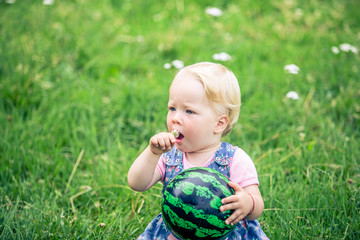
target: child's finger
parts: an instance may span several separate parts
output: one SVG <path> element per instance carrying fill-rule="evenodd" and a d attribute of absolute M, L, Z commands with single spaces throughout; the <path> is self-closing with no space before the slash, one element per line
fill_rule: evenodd
<path fill-rule="evenodd" d="M 246 213 L 241 210 L 242 209 L 238 209 L 234 211 L 228 219 L 226 219 L 225 223 L 228 224 L 232 224 L 232 225 L 236 224 L 240 221 L 246 217 Z"/>
<path fill-rule="evenodd" d="M 153 147 L 154 146 L 158 147 L 159 145 L 159 144 L 158 140 L 156 136 L 153 136 L 152 138 L 151 136 L 150 143 Z"/>
<path fill-rule="evenodd" d="M 164 149 L 165 145 L 165 142 L 163 138 L 159 137 L 157 139 L 158 143 L 158 147 L 161 149 Z"/>
<path fill-rule="evenodd" d="M 241 215 L 238 216 L 233 220 L 231 222 L 229 221 L 231 225 L 234 225 L 241 221 L 243 219 L 244 219 L 245 216 Z"/>
<path fill-rule="evenodd" d="M 175 143 L 172 142 L 172 138 L 174 138 L 174 136 L 172 134 L 164 132 L 157 134 L 150 138 L 149 144 L 150 144 L 151 151 L 155 154 L 161 154 L 165 152 L 167 152 L 171 150 Z"/>
<path fill-rule="evenodd" d="M 235 193 L 242 191 L 244 190 L 239 186 L 239 184 L 229 181 L 231 182 L 228 183 L 230 187 L 234 189 Z"/>
<path fill-rule="evenodd" d="M 227 203 L 231 203 L 239 201 L 239 197 L 236 195 L 232 195 L 228 197 L 222 199 L 221 202 L 222 204 L 226 204 L 230 205 Z"/>
<path fill-rule="evenodd" d="M 171 150 L 174 144 L 172 141 L 172 140 L 174 137 L 173 135 L 169 133 L 163 132 L 164 133 L 160 133 L 154 136 L 153 135 L 152 141 L 153 145 L 157 148 L 164 152 L 164 151 Z"/>
<path fill-rule="evenodd" d="M 229 218 L 226 219 L 225 223 L 228 224 L 235 224 L 236 222 L 236 221 L 241 214 L 242 213 L 238 210 L 237 210 L 232 213 L 234 214 L 231 214 Z"/>
<path fill-rule="evenodd" d="M 163 149 L 165 150 L 166 149 L 170 150 L 173 146 L 173 143 L 172 143 L 170 138 L 165 138 L 164 140 L 165 144 Z"/>
<path fill-rule="evenodd" d="M 240 208 L 241 208 L 241 203 L 239 199 L 239 196 L 235 195 L 234 195 L 220 201 L 225 205 L 223 205 L 220 207 L 220 211 L 221 211 L 236 210 Z"/>

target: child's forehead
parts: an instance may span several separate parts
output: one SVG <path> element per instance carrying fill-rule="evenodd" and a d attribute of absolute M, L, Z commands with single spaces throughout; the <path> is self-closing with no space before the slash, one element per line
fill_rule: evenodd
<path fill-rule="evenodd" d="M 177 92 L 181 91 L 190 92 L 188 93 L 192 92 L 196 93 L 198 91 L 202 92 L 204 91 L 204 87 L 203 83 L 194 77 L 194 76 L 186 74 L 182 74 L 174 78 L 170 87 L 169 92 L 177 93 Z"/>
<path fill-rule="evenodd" d="M 200 78 L 194 73 L 190 71 L 184 69 L 179 72 L 178 73 L 174 78 L 170 87 L 174 85 L 183 84 L 188 84 L 190 83 L 200 85 L 196 83 L 200 83 L 203 87 L 203 84 Z"/>
<path fill-rule="evenodd" d="M 169 92 L 169 100 L 173 99 L 174 100 L 194 101 L 196 100 L 200 101 L 204 101 L 204 98 L 207 98 L 203 84 L 198 80 L 195 78 L 188 75 L 180 75 L 174 79 L 170 87 Z"/>

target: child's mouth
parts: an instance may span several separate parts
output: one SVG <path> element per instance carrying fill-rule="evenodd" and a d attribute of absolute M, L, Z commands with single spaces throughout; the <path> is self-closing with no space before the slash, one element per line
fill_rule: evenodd
<path fill-rule="evenodd" d="M 185 136 L 178 131 L 179 130 L 173 129 L 175 130 L 171 130 L 173 131 L 171 132 L 177 140 L 182 140 L 184 137 Z"/>

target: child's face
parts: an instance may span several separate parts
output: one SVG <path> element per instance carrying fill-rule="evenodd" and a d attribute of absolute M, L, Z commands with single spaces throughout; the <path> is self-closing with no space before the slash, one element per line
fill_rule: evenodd
<path fill-rule="evenodd" d="M 210 104 L 205 94 L 203 84 L 187 71 L 180 71 L 170 86 L 169 96 L 167 121 L 168 131 L 177 130 L 181 133 L 178 139 L 182 139 L 177 144 L 178 149 L 185 152 L 189 152 L 200 151 L 218 144 L 220 140 L 219 134 L 215 134 L 214 130 L 217 124 L 218 116 Z"/>

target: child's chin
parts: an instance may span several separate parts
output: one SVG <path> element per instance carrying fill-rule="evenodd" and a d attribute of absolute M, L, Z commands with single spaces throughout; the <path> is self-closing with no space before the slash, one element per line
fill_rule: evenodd
<path fill-rule="evenodd" d="M 182 142 L 184 141 L 182 140 L 178 140 L 180 141 L 176 142 L 176 145 L 177 149 L 183 152 L 186 151 L 185 147 Z"/>

